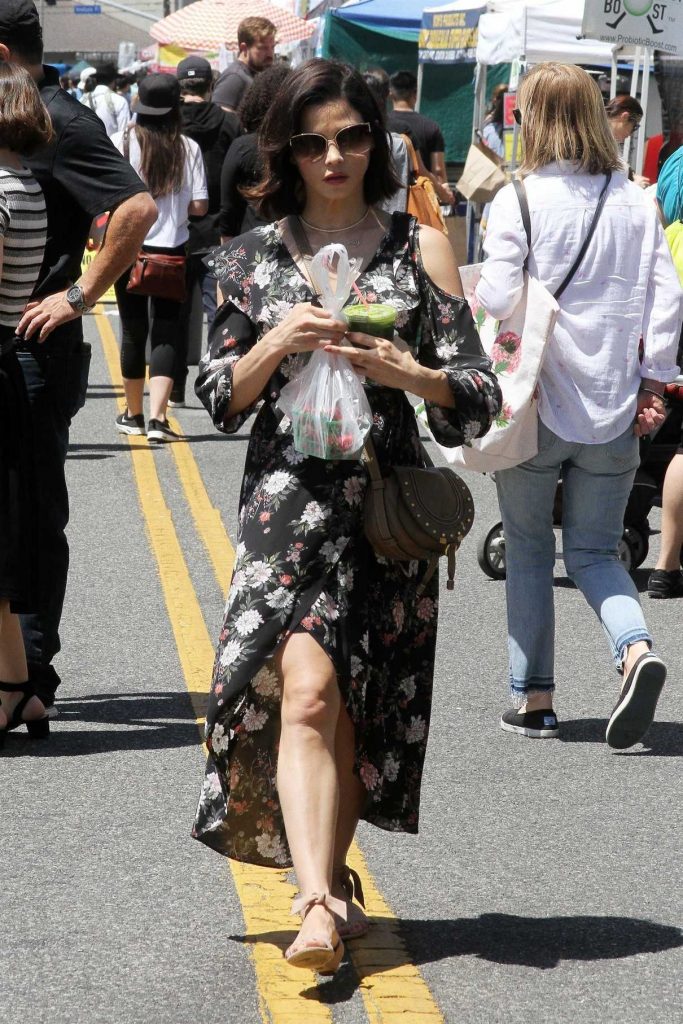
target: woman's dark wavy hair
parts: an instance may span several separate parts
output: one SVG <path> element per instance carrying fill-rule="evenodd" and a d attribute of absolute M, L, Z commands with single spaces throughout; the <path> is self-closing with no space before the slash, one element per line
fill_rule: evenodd
<path fill-rule="evenodd" d="M 293 71 L 279 89 L 263 122 L 259 135 L 259 148 L 263 169 L 263 178 L 257 185 L 245 192 L 246 197 L 268 218 L 273 219 L 302 212 L 305 202 L 303 183 L 297 167 L 291 157 L 290 138 L 301 132 L 303 113 L 307 108 L 341 100 L 345 101 L 358 112 L 362 121 L 371 123 L 373 146 L 364 180 L 364 194 L 367 204 L 374 204 L 393 195 L 400 186 L 393 170 L 384 116 L 373 95 L 358 71 L 340 62 L 316 58 L 306 62 Z"/>
<path fill-rule="evenodd" d="M 253 82 L 246 91 L 238 108 L 237 113 L 244 133 L 253 133 L 260 129 L 274 99 L 284 80 L 292 74 L 292 70 L 286 63 L 278 62 L 258 73 Z"/>

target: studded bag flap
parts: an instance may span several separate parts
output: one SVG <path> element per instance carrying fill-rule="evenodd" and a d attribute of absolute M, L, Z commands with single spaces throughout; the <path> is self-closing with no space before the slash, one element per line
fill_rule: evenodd
<path fill-rule="evenodd" d="M 444 555 L 448 558 L 448 590 L 454 590 L 455 554 L 474 522 L 474 504 L 470 490 L 460 476 L 448 468 L 433 466 L 423 448 L 428 467 L 406 466 L 393 467 L 386 476 L 382 475 L 372 440 L 369 436 L 364 444 L 364 457 L 370 478 L 364 506 L 364 528 L 366 536 L 377 555 L 400 562 L 415 560 L 428 561 L 429 566 L 418 587 L 417 594 L 421 595 L 437 567 L 438 559 Z"/>

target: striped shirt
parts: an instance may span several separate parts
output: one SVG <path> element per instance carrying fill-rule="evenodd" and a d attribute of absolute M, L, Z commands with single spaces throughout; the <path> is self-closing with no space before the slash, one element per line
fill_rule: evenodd
<path fill-rule="evenodd" d="M 3 239 L 3 246 L 0 277 L 0 325 L 13 328 L 18 324 L 24 309 L 32 294 L 41 268 L 46 241 L 47 227 L 46 207 L 42 190 L 30 171 L 26 169 L 17 169 L 0 166 L 0 235 Z"/>

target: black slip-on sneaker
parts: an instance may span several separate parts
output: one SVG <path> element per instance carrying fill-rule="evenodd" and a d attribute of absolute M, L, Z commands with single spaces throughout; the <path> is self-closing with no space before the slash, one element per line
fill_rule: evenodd
<path fill-rule="evenodd" d="M 175 441 L 179 439 L 179 435 L 172 430 L 167 420 L 150 419 L 148 424 L 147 435 L 148 441 L 152 443 L 162 443 Z"/>
<path fill-rule="evenodd" d="M 145 423 L 144 416 L 140 414 L 134 416 L 130 416 L 127 410 L 116 417 L 115 421 L 117 430 L 123 434 L 132 435 L 145 435 Z"/>
<path fill-rule="evenodd" d="M 606 731 L 606 740 L 609 746 L 615 749 L 626 749 L 642 739 L 654 719 L 657 703 L 666 678 L 666 668 L 661 659 L 650 653 L 645 653 L 638 659 L 626 678 L 619 698 L 611 714 Z"/>
<path fill-rule="evenodd" d="M 648 597 L 656 599 L 665 599 L 670 598 L 683 597 L 683 571 L 679 570 L 668 571 L 656 569 L 650 574 L 647 585 L 648 593 Z"/>
<path fill-rule="evenodd" d="M 557 738 L 559 734 L 559 724 L 555 712 L 551 709 L 542 709 L 529 712 L 522 712 L 512 709 L 503 714 L 500 724 L 504 731 L 514 732 L 532 738 Z"/>

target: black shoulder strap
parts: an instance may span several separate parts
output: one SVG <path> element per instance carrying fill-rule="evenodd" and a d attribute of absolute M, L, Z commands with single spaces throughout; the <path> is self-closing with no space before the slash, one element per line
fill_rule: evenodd
<path fill-rule="evenodd" d="M 130 161 L 130 133 L 132 126 L 128 125 L 124 130 L 123 139 L 123 155 L 126 160 Z"/>
<path fill-rule="evenodd" d="M 600 194 L 594 215 L 586 237 L 576 258 L 571 268 L 559 287 L 554 293 L 554 298 L 559 299 L 576 272 L 584 257 L 594 233 L 605 202 L 607 190 L 611 180 L 612 174 L 611 170 L 607 172 L 605 183 Z"/>
<path fill-rule="evenodd" d="M 611 180 L 612 174 L 611 170 L 607 172 L 605 183 L 601 191 L 593 218 L 586 237 L 574 262 L 560 285 L 554 293 L 554 298 L 559 299 L 573 278 L 585 255 L 595 230 L 605 202 L 607 190 Z M 524 229 L 526 234 L 529 252 L 524 263 L 524 269 L 528 270 L 528 262 L 531 245 L 531 228 L 529 208 L 525 189 L 523 183 L 517 179 L 513 179 L 513 183 L 520 207 Z"/>
<path fill-rule="evenodd" d="M 523 269 L 528 271 L 528 263 L 531 247 L 531 226 L 528 202 L 524 185 L 521 180 L 514 178 L 513 185 L 518 199 L 524 228 L 527 240 L 528 250 L 526 258 L 523 265 Z"/>

